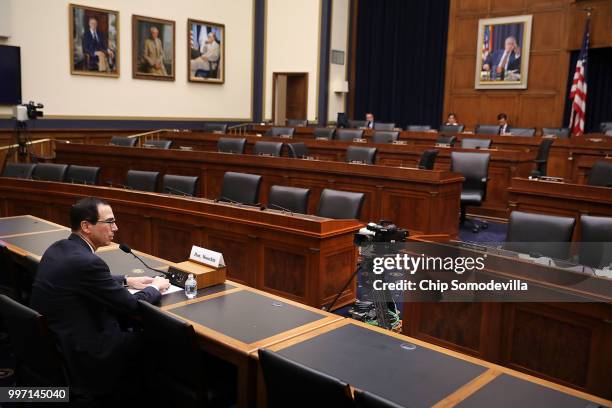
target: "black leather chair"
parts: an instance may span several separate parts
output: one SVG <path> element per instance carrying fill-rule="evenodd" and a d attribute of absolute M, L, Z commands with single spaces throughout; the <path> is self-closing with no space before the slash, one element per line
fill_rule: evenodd
<path fill-rule="evenodd" d="M 363 202 L 365 197 L 364 193 L 351 192 L 329 189 L 324 189 L 321 194 L 317 211 L 317 215 L 323 217 L 337 219 L 359 219 Z"/>
<path fill-rule="evenodd" d="M 449 145 L 447 146 L 453 147 L 456 143 L 457 138 L 456 136 L 448 135 L 439 135 L 436 140 L 436 144 Z"/>
<path fill-rule="evenodd" d="M 374 164 L 377 152 L 377 148 L 364 147 L 360 146 L 348 146 L 346 153 L 346 161 L 350 163 L 358 162 L 366 164 Z"/>
<path fill-rule="evenodd" d="M 391 123 L 377 122 L 375 120 L 374 125 L 374 130 L 387 131 L 393 131 L 395 128 L 395 123 Z"/>
<path fill-rule="evenodd" d="M 72 183 L 78 184 L 95 185 L 99 185 L 100 174 L 101 168 L 99 167 L 90 166 L 70 165 L 67 171 L 66 177 L 66 181 Z"/>
<path fill-rule="evenodd" d="M 314 137 L 320 139 L 324 138 L 330 140 L 334 138 L 334 134 L 336 130 L 335 128 L 316 128 L 314 131 Z"/>
<path fill-rule="evenodd" d="M 536 164 L 536 168 L 531 172 L 531 176 L 534 177 L 546 176 L 547 172 L 547 162 L 549 155 L 550 149 L 555 139 L 553 138 L 545 138 L 541 141 L 534 163 Z"/>
<path fill-rule="evenodd" d="M 431 126 L 429 125 L 407 125 L 406 128 L 407 131 L 422 132 L 431 130 Z"/>
<path fill-rule="evenodd" d="M 536 128 L 524 128 L 512 127 L 509 129 L 509 133 L 513 136 L 534 137 L 536 132 Z"/>
<path fill-rule="evenodd" d="M 270 188 L 268 200 L 268 207 L 280 210 L 287 210 L 291 212 L 306 214 L 308 210 L 308 201 L 310 193 L 310 189 L 275 185 Z"/>
<path fill-rule="evenodd" d="M 344 141 L 352 141 L 355 139 L 362 139 L 363 137 L 363 133 L 364 133 L 363 129 L 337 129 L 335 133 L 335 140 Z"/>
<path fill-rule="evenodd" d="M 308 157 L 308 148 L 306 144 L 302 142 L 298 142 L 296 143 L 291 143 L 287 144 L 289 151 L 289 156 L 293 158 L 303 158 Z"/>
<path fill-rule="evenodd" d="M 135 147 L 138 141 L 138 138 L 134 137 L 112 136 L 110 143 L 112 145 L 127 147 Z"/>
<path fill-rule="evenodd" d="M 595 268 L 601 268 L 612 264 L 612 217 L 603 217 L 583 215 L 580 217 L 581 233 L 581 244 L 579 254 L 579 262 L 583 265 L 589 266 Z"/>
<path fill-rule="evenodd" d="M 290 127 L 273 127 L 269 129 L 268 129 L 265 134 L 266 136 L 277 137 L 285 136 L 286 137 L 293 137 L 295 130 L 294 128 Z"/>
<path fill-rule="evenodd" d="M 510 215 L 508 223 L 506 241 L 503 246 L 506 249 L 522 253 L 531 254 L 537 256 L 544 256 L 562 260 L 568 259 L 571 238 L 576 220 L 572 217 L 564 217 L 530 213 L 518 211 L 513 211 Z"/>
<path fill-rule="evenodd" d="M 219 152 L 240 154 L 244 154 L 246 143 L 246 138 L 237 138 L 219 137 L 217 144 L 217 149 Z"/>
<path fill-rule="evenodd" d="M 499 134 L 500 126 L 498 125 L 483 125 L 477 124 L 474 133 L 476 134 L 493 135 L 497 135 Z"/>
<path fill-rule="evenodd" d="M 150 147 L 162 149 L 170 149 L 174 141 L 170 140 L 150 140 L 144 143 L 144 147 Z"/>
<path fill-rule="evenodd" d="M 44 163 L 40 163 L 36 165 L 33 171 L 32 176 L 33 180 L 51 181 L 62 182 L 66 180 L 66 176 L 68 165 L 66 164 Z"/>
<path fill-rule="evenodd" d="M 602 122 L 600 125 L 600 129 L 602 133 L 606 133 L 610 130 L 612 130 L 612 122 Z"/>
<path fill-rule="evenodd" d="M 303 407 L 319 407 L 352 408 L 353 404 L 348 385 L 338 379 L 293 361 L 275 352 L 263 348 L 258 350 L 259 360 L 266 388 L 267 402 L 266 406 L 270 408 Z"/>
<path fill-rule="evenodd" d="M 197 189 L 198 185 L 199 177 L 195 176 L 191 176 L 171 175 L 165 174 L 162 179 L 162 193 L 190 196 L 196 196 Z"/>
<path fill-rule="evenodd" d="M 212 373 L 205 354 L 198 344 L 198 338 L 192 325 L 169 314 L 165 313 L 155 306 L 140 300 L 140 313 L 142 320 L 146 350 L 150 356 L 169 347 L 177 351 L 162 358 L 144 358 L 143 363 L 147 365 L 143 372 L 150 392 L 155 392 L 154 400 L 161 405 L 181 407 L 198 407 L 209 406 L 209 382 L 217 373 Z M 164 392 L 157 392 L 161 386 Z"/>
<path fill-rule="evenodd" d="M 491 145 L 492 141 L 491 139 L 486 139 L 468 138 L 464 138 L 461 142 L 461 146 L 462 148 L 471 149 L 478 149 L 480 148 L 489 149 Z"/>
<path fill-rule="evenodd" d="M 404 407 L 377 395 L 366 391 L 355 389 L 354 394 L 355 408 L 402 408 Z"/>
<path fill-rule="evenodd" d="M 130 170 L 127 172 L 125 184 L 127 188 L 140 191 L 153 192 L 157 191 L 157 187 L 160 173 L 158 172 L 148 171 Z"/>
<path fill-rule="evenodd" d="M 10 250 L 0 241 L 0 266 L 1 264 L 3 269 L 0 275 L 0 294 L 5 295 L 13 299 L 21 301 L 17 287 L 17 280 L 16 269 L 14 265 L 13 256 Z"/>
<path fill-rule="evenodd" d="M 433 170 L 434 168 L 436 158 L 439 152 L 438 150 L 425 150 L 421 155 L 420 160 L 418 166 L 419 169 Z"/>
<path fill-rule="evenodd" d="M 372 136 L 372 140 L 370 140 L 374 143 L 391 143 L 397 141 L 399 138 L 399 132 L 397 131 L 375 131 L 373 135 Z"/>
<path fill-rule="evenodd" d="M 220 201 L 238 202 L 243 204 L 254 205 L 259 203 L 259 192 L 262 179 L 262 176 L 250 174 L 233 172 L 227 172 L 224 174 L 221 192 Z"/>
<path fill-rule="evenodd" d="M 463 132 L 465 127 L 464 125 L 441 125 L 439 129 L 439 133 L 451 134 L 455 134 Z"/>
<path fill-rule="evenodd" d="M 2 176 L 4 177 L 8 177 L 24 179 L 31 179 L 34 170 L 37 164 L 31 163 L 7 163 L 3 171 Z"/>
<path fill-rule="evenodd" d="M 223 134 L 227 133 L 228 126 L 227 124 L 215 123 L 204 123 L 203 128 L 205 132 L 217 133 L 221 133 Z"/>
<path fill-rule="evenodd" d="M 542 128 L 542 136 L 554 136 L 560 138 L 569 138 L 570 136 L 570 129 L 568 128 Z"/>
<path fill-rule="evenodd" d="M 286 126 L 300 127 L 304 127 L 308 125 L 308 123 L 307 119 L 286 119 Z"/>
<path fill-rule="evenodd" d="M 484 153 L 451 152 L 451 171 L 461 173 L 465 179 L 463 183 L 460 199 L 461 210 L 460 223 L 463 225 L 466 219 L 466 210 L 467 206 L 480 206 L 486 198 L 486 194 L 488 178 L 488 170 L 490 158 L 490 154 Z M 488 228 L 488 224 L 484 222 L 480 223 L 473 219 L 473 225 L 472 232 L 477 233 L 482 229 Z"/>
<path fill-rule="evenodd" d="M 274 156 L 278 157 L 282 155 L 281 154 L 283 146 L 283 142 L 275 142 L 259 141 L 255 143 L 253 149 L 253 154 L 258 155 Z"/>
<path fill-rule="evenodd" d="M 612 187 L 612 161 L 608 160 L 602 160 L 595 162 L 591 169 L 587 182 L 588 185 L 595 186 L 608 187 Z"/>
<path fill-rule="evenodd" d="M 34 310 L 27 307 L 4 295 L 0 295 L 0 313 L 6 327 L 16 360 L 17 385 L 22 386 L 57 387 L 68 386 L 68 378 L 63 362 L 57 349 L 53 338 L 48 329 L 46 321 L 43 316 Z"/>
<path fill-rule="evenodd" d="M 364 128 L 366 127 L 368 122 L 365 120 L 354 120 L 350 119 L 348 120 L 349 126 L 349 128 L 354 129 Z"/>

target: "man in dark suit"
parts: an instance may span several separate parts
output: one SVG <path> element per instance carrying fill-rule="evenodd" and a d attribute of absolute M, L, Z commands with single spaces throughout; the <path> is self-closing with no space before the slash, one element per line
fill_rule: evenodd
<path fill-rule="evenodd" d="M 520 53 L 520 49 L 517 44 L 516 37 L 510 36 L 505 39 L 505 46 L 503 50 L 496 50 L 487 57 L 483 66 L 483 70 L 491 72 L 491 79 L 499 79 L 503 80 L 505 78 L 505 74 L 509 71 L 516 71 L 517 74 L 520 74 L 521 58 Z"/>
<path fill-rule="evenodd" d="M 108 48 L 107 39 L 98 29 L 98 20 L 94 17 L 90 17 L 88 21 L 88 28 L 84 30 L 82 41 L 83 54 L 87 56 L 86 61 L 88 64 L 87 69 L 107 72 L 112 70 L 112 62 L 114 59 L 114 52 Z"/>
<path fill-rule="evenodd" d="M 369 129 L 374 129 L 374 115 L 371 113 L 366 113 L 365 117 L 366 121 L 366 128 Z"/>
<path fill-rule="evenodd" d="M 112 276 L 106 263 L 94 253 L 99 247 L 111 244 L 114 234 L 118 230 L 111 207 L 98 198 L 83 198 L 72 206 L 70 214 L 72 233 L 69 238 L 56 242 L 46 250 L 39 265 L 31 296 L 31 307 L 46 317 L 50 329 L 56 338 L 60 350 L 67 364 L 72 387 L 82 394 L 90 396 L 97 400 L 105 395 L 121 394 L 120 388 L 127 385 L 126 377 L 138 378 L 129 371 L 130 366 L 145 357 L 142 353 L 140 333 L 123 329 L 119 323 L 120 316 L 138 315 L 138 299 L 153 303 L 159 301 L 162 292 L 169 287 L 168 279 L 162 278 Z M 141 290 L 132 295 L 125 286 Z"/>
<path fill-rule="evenodd" d="M 501 113 L 497 115 L 497 118 L 499 126 L 498 134 L 500 135 L 509 134 L 510 132 L 510 127 L 508 124 L 508 119 L 506 114 L 505 113 Z"/>

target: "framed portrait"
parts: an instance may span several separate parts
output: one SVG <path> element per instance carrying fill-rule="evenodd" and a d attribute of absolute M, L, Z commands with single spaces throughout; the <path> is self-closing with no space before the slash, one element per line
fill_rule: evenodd
<path fill-rule="evenodd" d="M 187 29 L 188 65 L 188 79 L 190 82 L 213 83 L 221 84 L 224 83 L 225 50 L 225 25 L 196 20 L 188 19 Z"/>
<path fill-rule="evenodd" d="M 518 16 L 484 19 L 479 20 L 478 40 L 476 57 L 475 89 L 527 89 L 532 19 L 531 15 Z"/>
<path fill-rule="evenodd" d="M 119 57 L 119 12 L 85 6 L 69 4 L 69 22 L 70 70 L 73 75 L 86 75 L 118 77 L 120 72 Z"/>
<path fill-rule="evenodd" d="M 144 79 L 174 81 L 175 79 L 175 21 L 132 15 L 132 72 L 134 78 Z"/>

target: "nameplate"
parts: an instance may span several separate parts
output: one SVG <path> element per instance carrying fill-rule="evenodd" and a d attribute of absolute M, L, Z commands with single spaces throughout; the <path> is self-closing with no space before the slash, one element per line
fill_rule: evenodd
<path fill-rule="evenodd" d="M 437 143 L 436 142 L 435 147 L 450 148 L 451 146 L 448 144 L 441 143 Z"/>
<path fill-rule="evenodd" d="M 319 141 L 329 141 L 330 139 L 326 137 L 316 137 L 315 139 Z"/>
<path fill-rule="evenodd" d="M 191 251 L 189 259 L 195 262 L 197 262 L 217 268 L 221 266 L 225 266 L 223 255 L 220 253 L 203 248 L 193 245 Z"/>
<path fill-rule="evenodd" d="M 393 141 L 392 144 L 397 145 L 407 145 L 407 142 L 405 141 Z"/>
<path fill-rule="evenodd" d="M 292 138 L 292 136 L 290 135 L 284 134 L 286 135 L 281 135 L 278 137 L 283 138 Z"/>
<path fill-rule="evenodd" d="M 180 151 L 181 150 L 188 151 L 192 151 L 193 149 L 193 147 L 189 146 L 179 146 Z"/>
<path fill-rule="evenodd" d="M 353 142 L 360 143 L 366 143 L 367 141 L 366 139 L 360 138 L 357 138 L 353 139 Z"/>

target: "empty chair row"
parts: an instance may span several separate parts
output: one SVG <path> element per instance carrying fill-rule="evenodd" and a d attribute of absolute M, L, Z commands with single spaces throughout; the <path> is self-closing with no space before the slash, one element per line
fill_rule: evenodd
<path fill-rule="evenodd" d="M 79 184 L 90 184 L 94 185 L 99 184 L 100 172 L 100 167 L 73 165 L 50 163 L 7 163 L 2 174 L 3 177 L 8 177 L 26 179 L 31 179 L 45 181 L 67 182 Z"/>
<path fill-rule="evenodd" d="M 110 143 L 112 145 L 126 147 L 135 147 L 138 141 L 138 138 L 132 137 L 112 136 Z M 148 140 L 143 142 L 143 147 L 148 147 L 164 149 L 170 149 L 173 142 L 170 140 Z"/>
<path fill-rule="evenodd" d="M 171 175 L 167 174 L 162 177 L 161 193 L 189 196 L 196 196 L 198 189 L 199 177 L 195 176 L 191 176 Z M 158 191 L 158 187 L 160 175 L 160 172 L 151 171 L 129 170 L 126 175 L 125 184 L 119 186 L 139 191 L 154 192 Z M 106 182 L 112 185 L 114 183 Z"/>

